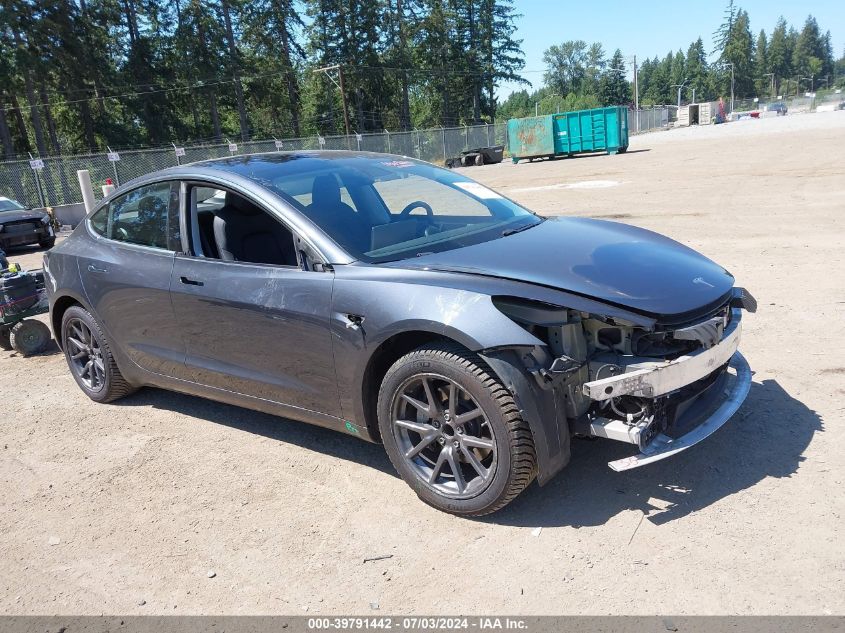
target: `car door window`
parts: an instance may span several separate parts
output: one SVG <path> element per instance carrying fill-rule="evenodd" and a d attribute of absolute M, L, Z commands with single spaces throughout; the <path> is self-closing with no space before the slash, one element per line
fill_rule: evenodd
<path fill-rule="evenodd" d="M 192 255 L 211 259 L 218 259 L 223 261 L 291 267 L 299 267 L 293 233 L 274 216 L 245 197 L 230 191 L 204 186 L 192 186 L 190 194 L 191 205 Z"/>
<path fill-rule="evenodd" d="M 127 243 L 163 249 L 177 250 L 180 238 L 179 232 L 178 211 L 179 197 L 177 184 L 173 182 L 163 182 L 140 187 L 115 198 L 110 204 L 93 215 L 90 220 L 90 225 L 94 231 L 106 238 Z"/>

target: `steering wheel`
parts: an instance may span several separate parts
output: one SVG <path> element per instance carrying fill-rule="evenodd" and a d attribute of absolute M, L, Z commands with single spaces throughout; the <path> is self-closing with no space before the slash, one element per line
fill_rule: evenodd
<path fill-rule="evenodd" d="M 410 215 L 411 211 L 417 208 L 423 208 L 426 212 L 426 216 L 430 222 L 433 217 L 433 209 L 427 202 L 417 200 L 410 203 L 400 212 L 399 217 L 401 218 L 405 218 Z"/>

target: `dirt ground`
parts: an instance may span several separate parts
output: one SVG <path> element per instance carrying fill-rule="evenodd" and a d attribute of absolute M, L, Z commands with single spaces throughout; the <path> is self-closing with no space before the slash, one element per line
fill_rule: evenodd
<path fill-rule="evenodd" d="M 336 433 L 190 397 L 148 389 L 114 405 L 93 405 L 76 387 L 57 349 L 30 360 L 0 352 L 2 415 L 0 422 L 0 614 L 331 614 L 335 613 L 820 614 L 845 614 L 845 546 L 843 478 L 845 390 L 845 153 L 845 111 L 648 134 L 633 138 L 628 154 L 467 169 L 468 174 L 544 214 L 581 214 L 632 223 L 667 234 L 725 265 L 759 299 L 759 313 L 747 316 L 741 348 L 756 372 L 750 396 L 736 417 L 706 442 L 669 460 L 618 474 L 605 464 L 630 452 L 626 446 L 606 441 L 575 441 L 571 465 L 544 488 L 534 484 L 506 510 L 484 520 L 462 520 L 426 507 L 394 473 L 381 448 Z M 10 259 L 37 266 L 40 253 L 14 252 Z"/>

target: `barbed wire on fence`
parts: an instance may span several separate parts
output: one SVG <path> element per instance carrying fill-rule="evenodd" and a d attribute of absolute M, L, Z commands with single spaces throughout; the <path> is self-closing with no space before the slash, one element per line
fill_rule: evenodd
<path fill-rule="evenodd" d="M 39 159 L 37 169 L 27 160 L 0 162 L 0 196 L 12 198 L 29 207 L 56 206 L 81 202 L 81 195 L 77 182 L 76 170 L 87 169 L 96 188 L 110 179 L 118 185 L 160 169 L 228 156 L 281 151 L 324 150 L 347 150 L 379 152 L 402 155 L 440 164 L 466 150 L 480 147 L 502 145 L 507 149 L 507 122 L 471 126 L 336 136 L 315 136 L 291 139 L 269 139 L 254 141 L 123 151 L 115 154 L 119 160 L 110 160 L 109 153 L 46 157 Z M 636 111 L 629 110 L 628 119 L 630 133 L 643 132 L 668 126 L 671 119 L 669 108 L 664 106 Z"/>

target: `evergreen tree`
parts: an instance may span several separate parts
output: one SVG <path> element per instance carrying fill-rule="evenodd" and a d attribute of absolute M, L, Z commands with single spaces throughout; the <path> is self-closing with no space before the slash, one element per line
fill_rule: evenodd
<path fill-rule="evenodd" d="M 766 76 L 769 71 L 768 50 L 767 37 L 765 31 L 761 29 L 754 48 L 753 67 L 755 76 L 754 80 L 757 96 L 769 95 L 771 92 L 771 81 L 770 77 Z"/>
<path fill-rule="evenodd" d="M 753 71 L 753 42 L 748 14 L 740 9 L 735 14 L 727 39 L 723 39 L 719 59 L 724 71 L 719 84 L 722 94 L 726 95 L 731 93 L 731 78 L 733 75 L 733 92 L 738 97 L 744 97 L 751 96 L 754 91 Z M 733 8 L 732 2 L 729 7 Z"/>
<path fill-rule="evenodd" d="M 686 56 L 686 76 L 689 80 L 690 87 L 696 89 L 696 100 L 700 102 L 712 100 L 715 96 L 713 93 L 712 82 L 707 62 L 706 54 L 702 38 L 699 38 L 689 46 Z"/>
<path fill-rule="evenodd" d="M 769 71 L 775 74 L 776 93 L 781 94 L 782 90 L 781 85 L 786 85 L 783 81 L 792 75 L 791 62 L 791 56 L 787 24 L 783 17 L 780 17 L 773 32 L 769 41 L 767 53 Z"/>
<path fill-rule="evenodd" d="M 524 68 L 525 63 L 521 40 L 515 40 L 516 22 L 521 16 L 514 11 L 513 0 L 481 0 L 481 46 L 484 53 L 482 60 L 482 69 L 485 79 L 486 94 L 483 102 L 483 110 L 491 122 L 496 118 L 496 87 L 502 80 L 527 85 L 531 84 L 518 73 Z"/>
<path fill-rule="evenodd" d="M 821 34 L 816 19 L 811 15 L 807 19 L 797 39 L 793 53 L 793 67 L 795 72 L 801 75 L 801 85 L 809 90 L 814 88 L 816 79 L 829 67 L 827 63 L 827 49 L 824 37 Z"/>
<path fill-rule="evenodd" d="M 628 105 L 631 101 L 631 87 L 626 76 L 626 69 L 624 59 L 620 49 L 616 49 L 611 58 L 606 71 L 602 76 L 599 85 L 599 96 L 601 104 L 606 106 L 621 105 Z"/>

